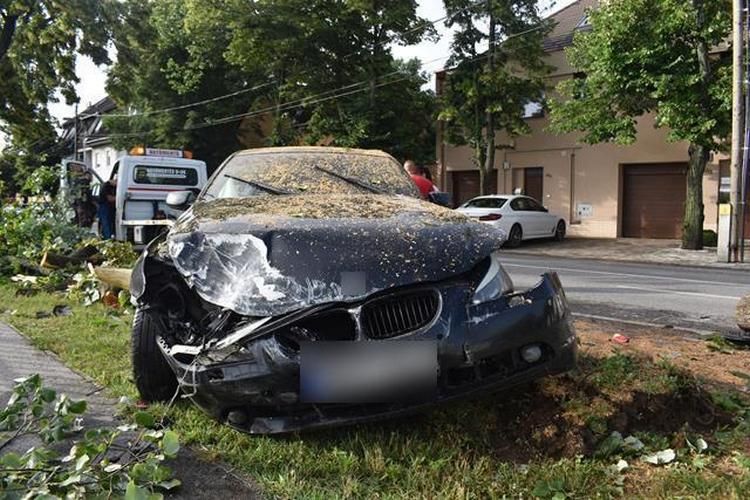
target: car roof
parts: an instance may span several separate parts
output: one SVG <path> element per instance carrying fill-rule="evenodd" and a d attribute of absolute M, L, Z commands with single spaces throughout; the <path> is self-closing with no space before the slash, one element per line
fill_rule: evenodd
<path fill-rule="evenodd" d="M 264 154 L 293 153 L 307 153 L 330 154 L 348 154 L 373 156 L 390 159 L 394 159 L 391 155 L 381 150 L 320 146 L 285 146 L 281 147 L 268 147 L 248 149 L 239 151 L 235 154 L 245 156 L 245 155 Z"/>
<path fill-rule="evenodd" d="M 467 201 L 470 201 L 478 199 L 498 199 L 500 198 L 505 199 L 510 199 L 520 197 L 524 197 L 521 195 L 510 195 L 496 194 L 493 194 L 489 195 L 483 195 L 477 196 Z"/>

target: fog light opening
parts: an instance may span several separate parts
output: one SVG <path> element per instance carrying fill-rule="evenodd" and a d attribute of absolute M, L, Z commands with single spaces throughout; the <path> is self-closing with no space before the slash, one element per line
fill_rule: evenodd
<path fill-rule="evenodd" d="M 530 364 L 536 363 L 541 359 L 542 355 L 542 350 L 540 344 L 530 344 L 521 348 L 520 351 L 521 356 L 524 361 Z"/>

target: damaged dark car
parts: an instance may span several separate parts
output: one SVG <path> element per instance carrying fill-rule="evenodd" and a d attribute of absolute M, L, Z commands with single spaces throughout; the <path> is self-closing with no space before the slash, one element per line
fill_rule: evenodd
<path fill-rule="evenodd" d="M 412 181 L 393 157 L 378 151 L 312 147 L 251 149 L 233 154 L 217 170 L 201 193 L 173 192 L 167 203 L 186 210 L 169 231 L 152 242 L 144 251 L 133 271 L 130 291 L 137 306 L 133 329 L 133 364 L 136 384 L 144 400 L 169 400 L 180 392 L 214 417 L 244 432 L 267 434 L 361 422 L 399 415 L 453 399 L 495 391 L 573 368 L 577 344 L 564 291 L 556 273 L 545 273 L 534 288 L 517 292 L 503 267 L 500 250 L 506 235 L 491 226 L 474 222 L 458 213 L 421 199 Z"/>

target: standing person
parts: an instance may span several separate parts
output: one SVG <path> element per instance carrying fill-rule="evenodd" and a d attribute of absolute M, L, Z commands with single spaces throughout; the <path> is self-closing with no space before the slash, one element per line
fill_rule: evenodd
<path fill-rule="evenodd" d="M 429 193 L 436 191 L 434 184 L 424 176 L 423 170 L 412 161 L 408 159 L 404 164 L 404 168 L 410 176 L 417 187 L 418 188 L 423 199 L 429 199 Z"/>
<path fill-rule="evenodd" d="M 91 229 L 96 211 L 96 207 L 91 192 L 91 182 L 92 178 L 90 172 L 86 171 L 82 165 L 78 164 L 71 164 L 70 169 L 70 191 L 73 207 L 75 214 L 75 221 L 78 226 Z"/>
<path fill-rule="evenodd" d="M 98 213 L 101 225 L 102 238 L 106 240 L 112 239 L 114 235 L 115 229 L 116 195 L 117 178 L 116 176 L 103 184 L 100 191 Z"/>

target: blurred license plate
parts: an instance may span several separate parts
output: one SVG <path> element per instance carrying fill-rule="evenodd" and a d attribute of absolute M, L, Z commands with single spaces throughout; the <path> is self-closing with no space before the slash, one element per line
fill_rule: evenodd
<path fill-rule="evenodd" d="M 435 398 L 438 368 L 437 359 L 437 341 L 368 341 L 358 342 L 336 341 L 301 342 L 300 361 L 300 385 L 301 401 L 311 403 L 361 403 L 427 401 Z"/>

